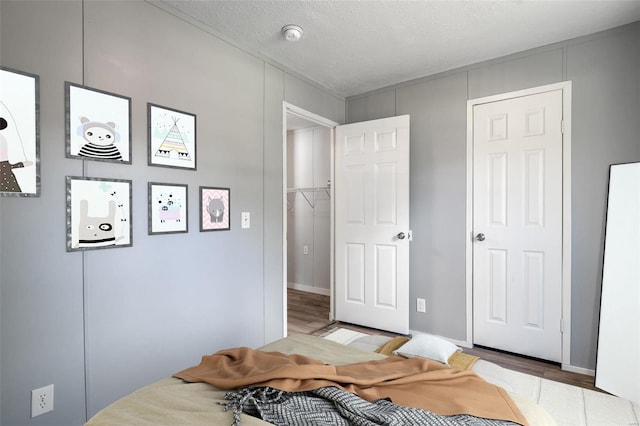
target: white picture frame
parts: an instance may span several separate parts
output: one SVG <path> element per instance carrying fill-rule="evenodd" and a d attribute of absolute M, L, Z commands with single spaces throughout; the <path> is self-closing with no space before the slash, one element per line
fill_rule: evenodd
<path fill-rule="evenodd" d="M 188 233 L 188 185 L 183 184 L 148 182 L 148 235 L 179 233 Z"/>
<path fill-rule="evenodd" d="M 132 138 L 131 131 L 131 98 L 97 89 L 65 81 L 65 103 L 66 157 L 71 158 L 85 160 L 104 161 L 128 164 L 132 164 L 131 153 Z"/>
<path fill-rule="evenodd" d="M 182 169 L 197 170 L 196 115 L 186 112 L 154 104 L 148 102 L 148 166 L 156 166 L 178 168 Z"/>
<path fill-rule="evenodd" d="M 132 246 L 132 180 L 94 178 L 67 176 L 66 181 L 67 244 L 67 251 L 75 251 Z"/>
<path fill-rule="evenodd" d="M 39 75 L 32 74 L 0 66 L 0 196 L 38 197 L 40 193 L 40 127 L 39 104 Z"/>

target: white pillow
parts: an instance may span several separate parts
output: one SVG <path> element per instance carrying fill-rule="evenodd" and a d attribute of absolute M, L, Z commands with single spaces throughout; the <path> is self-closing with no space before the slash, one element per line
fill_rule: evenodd
<path fill-rule="evenodd" d="M 462 350 L 454 344 L 446 340 L 436 336 L 428 334 L 416 334 L 408 342 L 396 350 L 394 354 L 403 356 L 408 358 L 419 357 L 427 358 L 438 361 L 444 364 L 448 365 L 448 360 L 452 354 Z"/>

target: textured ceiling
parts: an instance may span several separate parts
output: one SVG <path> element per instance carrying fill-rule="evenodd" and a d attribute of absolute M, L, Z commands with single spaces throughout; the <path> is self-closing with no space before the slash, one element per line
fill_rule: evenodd
<path fill-rule="evenodd" d="M 640 20 L 640 0 L 423 0 L 357 0 L 347 1 L 325 0 L 161 0 L 162 7 L 198 21 L 213 33 L 243 49 L 269 59 L 343 97 L 355 95 L 420 77 L 615 27 Z M 302 39 L 296 43 L 286 42 L 279 31 L 286 24 L 298 24 L 305 30 Z"/>

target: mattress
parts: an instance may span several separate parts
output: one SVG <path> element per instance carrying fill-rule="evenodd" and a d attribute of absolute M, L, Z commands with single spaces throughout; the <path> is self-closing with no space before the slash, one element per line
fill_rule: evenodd
<path fill-rule="evenodd" d="M 515 400 L 519 398 L 539 404 L 554 420 L 558 426 L 593 426 L 616 425 L 640 425 L 640 406 L 628 400 L 605 393 L 582 388 L 527 374 L 522 373 L 498 366 L 494 363 L 480 359 L 473 363 L 471 369 L 487 381 L 501 387 L 509 392 L 510 396 Z M 337 342 L 368 351 L 374 351 L 392 338 L 380 335 L 369 335 L 348 330 L 341 330 L 326 338 L 335 338 Z"/>
<path fill-rule="evenodd" d="M 175 378 L 165 378 L 142 388 L 120 399 L 99 412 L 86 423 L 90 426 L 107 425 L 197 425 L 202 424 L 231 425 L 233 421 L 233 413 L 223 410 L 222 405 L 226 392 L 204 383 L 187 383 Z M 265 351 L 275 351 L 287 354 L 299 354 L 318 359 L 328 364 L 343 365 L 385 358 L 385 356 L 377 353 L 356 348 L 318 337 L 305 335 L 293 335 L 259 348 Z M 554 425 L 555 423 L 549 414 L 537 403 L 516 393 L 509 394 L 531 426 L 540 425 Z M 240 422 L 244 425 L 266 425 L 262 420 L 242 414 Z"/>

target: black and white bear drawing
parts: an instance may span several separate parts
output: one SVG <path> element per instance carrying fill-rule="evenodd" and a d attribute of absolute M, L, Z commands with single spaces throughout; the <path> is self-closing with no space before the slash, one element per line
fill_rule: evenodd
<path fill-rule="evenodd" d="M 83 116 L 80 120 L 82 124 L 81 128 L 83 137 L 87 142 L 80 148 L 78 156 L 89 157 L 98 159 L 117 160 L 123 160 L 119 150 L 115 145 L 119 138 L 116 129 L 116 125 L 113 121 L 105 123 L 92 121 L 88 118 Z"/>

